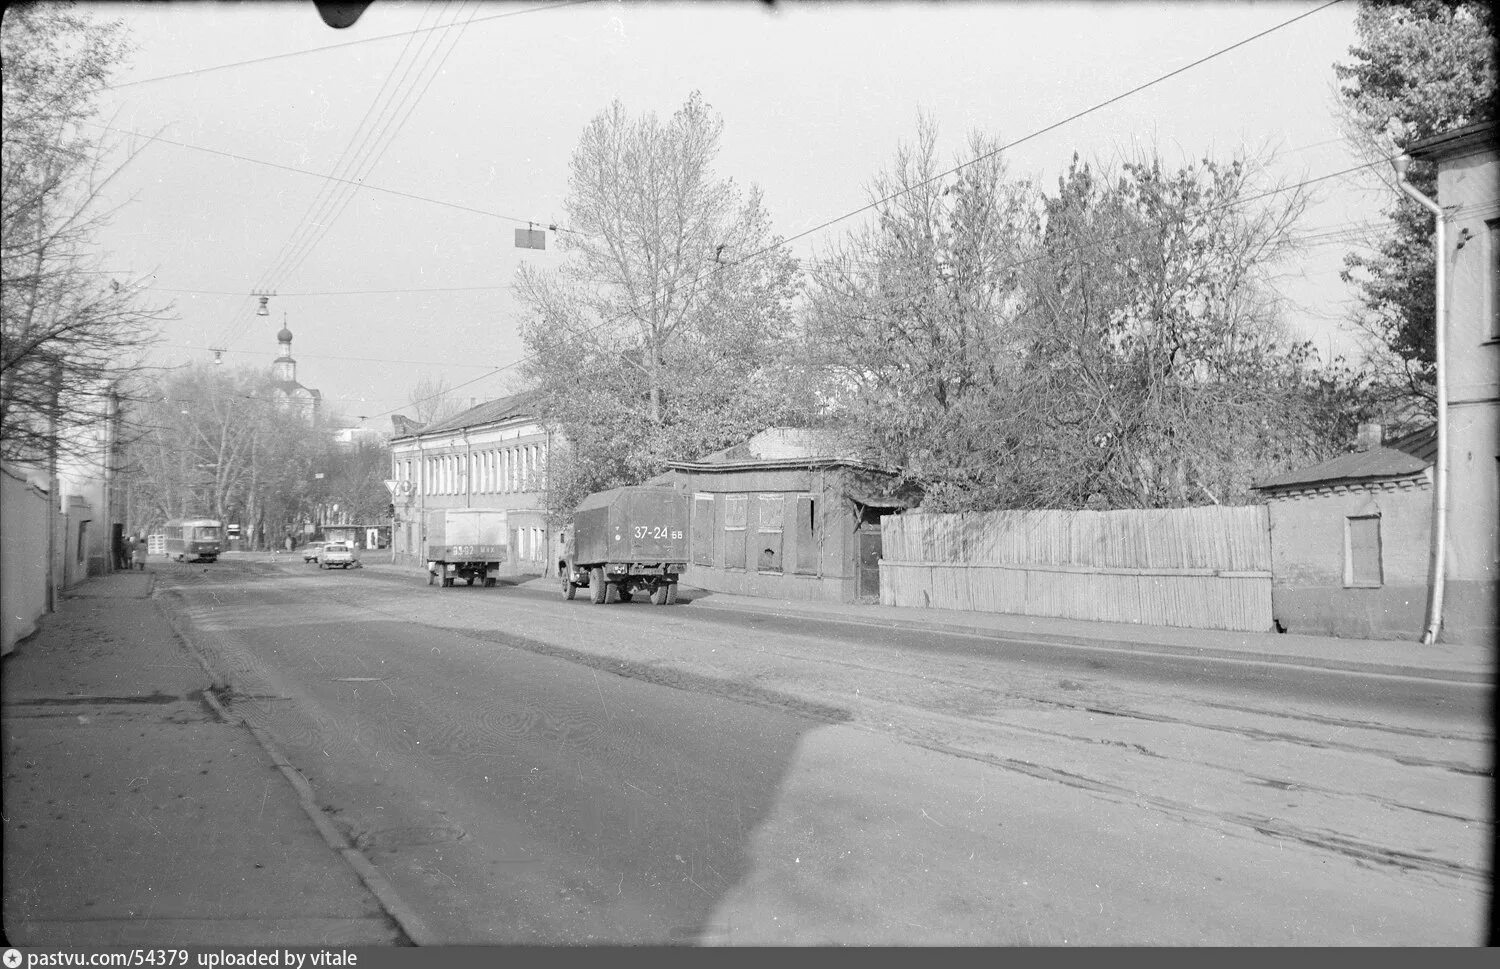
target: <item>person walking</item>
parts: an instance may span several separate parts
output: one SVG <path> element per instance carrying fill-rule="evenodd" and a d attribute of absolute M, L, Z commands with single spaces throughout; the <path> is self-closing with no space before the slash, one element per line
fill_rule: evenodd
<path fill-rule="evenodd" d="M 146 568 L 146 562 L 149 546 L 145 533 L 140 533 L 137 541 L 133 550 L 133 560 L 140 570 L 144 571 Z"/>

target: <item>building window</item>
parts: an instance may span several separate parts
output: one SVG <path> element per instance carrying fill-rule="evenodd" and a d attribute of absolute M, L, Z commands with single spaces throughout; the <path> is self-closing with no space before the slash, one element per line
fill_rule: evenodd
<path fill-rule="evenodd" d="M 818 570 L 818 536 L 816 526 L 816 505 L 813 495 L 799 495 L 794 498 L 796 507 L 793 528 L 795 544 L 794 571 L 800 574 L 816 574 Z"/>
<path fill-rule="evenodd" d="M 1379 588 L 1384 583 L 1381 560 L 1380 514 L 1346 517 L 1344 585 L 1351 588 Z"/>
<path fill-rule="evenodd" d="M 715 507 L 713 494 L 698 493 L 694 495 L 692 525 L 692 562 L 696 565 L 713 566 L 713 540 L 715 532 Z"/>
<path fill-rule="evenodd" d="M 746 528 L 748 496 L 742 494 L 725 496 L 725 516 L 724 520 L 725 548 L 725 568 L 745 569 L 747 565 L 746 554 Z"/>
<path fill-rule="evenodd" d="M 760 494 L 757 499 L 757 571 L 782 572 L 783 524 L 784 520 L 785 498 L 779 494 Z"/>

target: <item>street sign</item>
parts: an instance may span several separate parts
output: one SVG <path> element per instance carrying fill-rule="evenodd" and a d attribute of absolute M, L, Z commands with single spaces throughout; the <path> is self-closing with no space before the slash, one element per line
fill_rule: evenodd
<path fill-rule="evenodd" d="M 387 479 L 383 482 L 393 496 L 398 493 L 400 482 L 397 480 Z"/>
<path fill-rule="evenodd" d="M 519 229 L 515 229 L 515 247 L 520 248 L 525 248 L 541 250 L 545 250 L 545 231 L 538 229 Z"/>

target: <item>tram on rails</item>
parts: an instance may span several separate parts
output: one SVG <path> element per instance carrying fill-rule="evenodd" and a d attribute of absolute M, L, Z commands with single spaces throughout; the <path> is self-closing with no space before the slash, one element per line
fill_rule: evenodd
<path fill-rule="evenodd" d="M 191 518 L 168 521 L 162 528 L 165 540 L 165 555 L 177 561 L 214 562 L 224 549 L 224 530 L 221 521 L 205 518 Z"/>

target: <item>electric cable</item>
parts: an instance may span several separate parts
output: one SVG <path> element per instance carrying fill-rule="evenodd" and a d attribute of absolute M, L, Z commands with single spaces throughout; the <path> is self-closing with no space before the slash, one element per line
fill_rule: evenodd
<path fill-rule="evenodd" d="M 394 39 L 439 28 L 433 27 L 401 32 L 283 53 L 131 81 L 127 81 L 103 87 L 99 90 L 110 91 L 145 84 L 188 77 L 283 59 Z M 486 22 L 538 13 L 542 13 L 573 6 L 595 3 L 601 0 L 558 0 L 543 6 L 477 18 L 475 22 Z"/>

